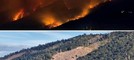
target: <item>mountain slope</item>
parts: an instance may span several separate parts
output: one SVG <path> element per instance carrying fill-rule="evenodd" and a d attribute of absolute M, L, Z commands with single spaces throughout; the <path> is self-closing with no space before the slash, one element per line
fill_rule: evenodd
<path fill-rule="evenodd" d="M 110 43 L 103 46 L 99 48 L 98 49 L 98 50 L 93 51 L 93 52 L 88 54 L 85 56 L 79 58 L 76 60 L 133 60 L 134 58 L 134 34 L 132 33 L 128 35 L 124 35 L 120 36 L 120 38 L 112 40 Z"/>
<path fill-rule="evenodd" d="M 36 47 L 28 48 L 30 49 L 25 49 L 15 53 L 13 53 L 2 58 L 4 60 L 8 60 L 6 59 L 11 58 L 16 55 L 25 52 L 25 53 L 12 59 L 13 60 L 91 60 L 98 60 L 117 59 L 123 59 L 121 58 L 125 57 L 125 59 L 132 59 L 133 57 L 134 49 L 133 51 L 134 41 L 134 32 L 110 32 L 112 33 L 104 34 L 93 34 L 87 35 L 85 34 L 81 35 L 68 39 L 63 40 L 50 43 L 44 45 L 40 45 Z"/>
<path fill-rule="evenodd" d="M 99 49 L 97 48 L 104 45 L 109 42 L 105 41 L 100 41 L 102 42 L 97 42 L 85 47 L 86 46 L 81 46 L 71 50 L 63 52 L 58 53 L 54 55 L 53 56 L 51 60 L 75 60 L 79 57 L 80 57 L 84 56 L 93 51 L 97 49 Z M 100 44 L 103 42 L 105 44 Z"/>

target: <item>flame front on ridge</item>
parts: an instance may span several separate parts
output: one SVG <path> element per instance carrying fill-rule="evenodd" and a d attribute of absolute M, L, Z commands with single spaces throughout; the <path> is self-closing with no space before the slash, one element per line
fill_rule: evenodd
<path fill-rule="evenodd" d="M 15 1 L 13 1 L 8 0 L 4 2 L 8 2 L 9 1 L 9 6 L 8 4 L 2 7 L 0 7 L 1 8 L 0 13 L 2 10 L 6 10 L 6 9 L 10 10 L 9 12 L 19 11 L 17 12 L 13 14 L 12 13 L 13 17 L 12 20 L 15 21 L 22 18 L 26 16 L 29 16 L 35 13 L 36 11 L 37 15 L 36 13 L 34 17 L 37 17 L 39 21 L 41 21 L 44 25 L 45 26 L 50 26 L 51 28 L 56 27 L 60 25 L 73 20 L 78 20 L 76 19 L 82 18 L 89 14 L 92 9 L 100 4 L 104 3 L 108 1 L 112 1 L 110 0 L 76 0 L 78 1 L 72 0 L 33 0 L 35 1 L 31 0 L 13 0 Z M 5 0 L 0 0 L 3 1 Z M 11 7 L 13 8 L 8 8 Z M 40 10 L 41 8 L 41 12 Z M 38 9 L 38 13 L 37 11 Z"/>

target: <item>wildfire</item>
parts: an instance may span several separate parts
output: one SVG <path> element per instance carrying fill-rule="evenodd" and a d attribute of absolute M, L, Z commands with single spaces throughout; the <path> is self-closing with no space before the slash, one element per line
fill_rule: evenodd
<path fill-rule="evenodd" d="M 30 14 L 34 13 L 39 7 L 41 7 L 42 3 L 43 0 L 34 0 L 34 1 L 33 0 L 14 0 L 14 2 L 10 1 L 10 0 L 7 0 L 7 3 L 9 1 L 10 4 L 9 5 L 13 5 L 13 6 L 11 6 L 12 8 L 10 8 L 11 9 L 11 12 L 14 12 L 14 11 L 18 10 L 16 13 L 13 14 L 13 18 L 12 19 L 13 21 L 15 21 L 22 18 L 26 16 L 29 16 Z M 12 8 L 14 8 L 14 11 L 12 11 L 13 10 Z M 12 4 L 11 3 L 12 3 Z M 20 9 L 21 8 L 21 9 Z"/>
<path fill-rule="evenodd" d="M 81 13 L 81 14 L 73 18 L 67 19 L 69 20 L 65 22 L 67 22 L 72 20 L 76 20 L 86 16 L 90 11 L 88 9 L 84 9 Z"/>
<path fill-rule="evenodd" d="M 15 21 L 31 14 L 32 14 L 36 13 L 34 17 L 38 19 L 40 21 L 46 26 L 49 26 L 51 28 L 56 27 L 60 25 L 70 21 L 79 19 L 84 17 L 89 14 L 92 9 L 102 3 L 104 3 L 108 1 L 112 1 L 110 0 L 76 0 L 78 1 L 72 0 L 33 0 L 35 1 L 31 0 L 14 0 L 14 2 L 13 2 L 9 0 L 6 0 L 4 4 L 6 5 L 5 3 L 7 3 L 7 1 L 11 2 L 9 3 L 11 4 L 7 4 L 7 10 L 8 9 L 11 11 L 9 12 L 13 12 L 13 16 L 12 20 Z M 19 12 L 14 13 L 14 11 L 18 10 L 17 11 Z M 12 8 L 8 8 L 10 5 Z M 5 8 L 5 6 L 1 7 L 4 8 Z M 42 9 L 41 12 L 39 9 Z M 23 9 L 20 9 L 21 8 Z M 38 10 L 38 13 L 37 11 Z M 41 16 L 43 17 L 40 17 Z"/>
<path fill-rule="evenodd" d="M 88 1 L 90 0 L 84 0 L 89 2 L 87 3 L 89 4 L 85 5 L 83 4 L 86 3 L 88 2 L 82 2 L 84 3 L 82 4 L 84 6 L 75 5 L 74 6 L 72 5 L 76 3 L 76 2 L 67 0 L 64 0 L 65 7 L 69 10 L 61 11 L 59 11 L 59 12 L 64 14 L 61 15 L 63 16 L 58 15 L 58 13 L 57 14 L 51 13 L 50 12 L 51 15 L 47 15 L 47 14 L 43 16 L 47 16 L 43 19 L 44 21 L 44 25 L 50 26 L 51 28 L 56 27 L 64 23 L 68 22 L 72 20 L 76 20 L 84 17 L 89 14 L 89 13 L 93 8 L 97 6 L 101 3 L 104 3 L 110 0 L 92 0 Z M 82 11 L 80 12 L 78 12 L 75 14 L 71 14 L 73 13 L 69 11 L 71 11 L 72 8 L 72 10 L 76 8 L 81 8 Z M 78 0 L 79 2 L 77 2 L 78 4 L 83 3 L 81 2 L 80 1 L 82 0 Z M 50 17 L 52 15 L 56 15 L 58 16 L 54 17 L 56 16 Z M 67 12 L 67 15 L 65 14 L 64 13 L 64 12 Z M 56 19 L 58 17 L 61 19 Z M 69 17 L 72 16 L 74 17 Z M 80 14 L 76 14 L 78 13 Z"/>
<path fill-rule="evenodd" d="M 44 25 L 45 23 L 45 26 L 49 26 L 47 27 L 51 28 L 61 25 L 62 23 L 54 18 L 52 15 L 46 15 L 48 16 L 43 16 L 44 21 L 43 19 L 42 21 Z"/>
<path fill-rule="evenodd" d="M 23 18 L 24 12 L 24 10 L 22 9 L 18 12 L 17 12 L 13 18 L 13 21 L 15 21 L 19 19 Z"/>

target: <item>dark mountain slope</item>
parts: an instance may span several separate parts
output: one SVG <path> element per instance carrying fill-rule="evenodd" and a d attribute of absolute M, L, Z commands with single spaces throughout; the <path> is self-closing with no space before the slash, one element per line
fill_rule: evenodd
<path fill-rule="evenodd" d="M 7 22 L 7 23 L 0 25 L 0 29 L 15 29 L 16 30 L 21 29 L 24 30 L 22 29 L 27 30 L 37 30 L 44 29 L 48 29 L 48 28 L 43 26 L 43 24 L 42 24 L 37 20 L 39 19 L 37 19 L 32 16 L 28 16 L 28 17 L 23 18 L 16 21 Z"/>
<path fill-rule="evenodd" d="M 134 23 L 133 25 L 134 15 L 134 7 L 133 9 L 134 3 L 133 5 L 134 1 L 132 0 L 114 0 L 111 2 L 109 2 L 101 5 L 95 8 L 90 14 L 85 17 L 78 20 L 69 22 L 62 25 L 54 29 L 90 29 L 94 30 L 99 29 L 99 30 L 108 29 L 112 30 L 114 29 L 118 30 L 117 29 L 121 30 L 119 29 L 134 29 Z"/>

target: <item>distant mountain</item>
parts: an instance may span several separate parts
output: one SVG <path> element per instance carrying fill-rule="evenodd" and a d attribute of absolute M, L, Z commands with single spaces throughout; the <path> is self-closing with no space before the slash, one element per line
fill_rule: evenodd
<path fill-rule="evenodd" d="M 110 32 L 112 33 L 102 34 L 93 34 L 87 35 L 85 34 L 77 36 L 72 38 L 66 39 L 59 41 L 53 42 L 43 45 L 39 45 L 39 46 L 26 49 L 24 49 L 20 51 L 13 53 L 2 58 L 0 60 L 133 60 L 134 58 L 134 32 Z"/>

